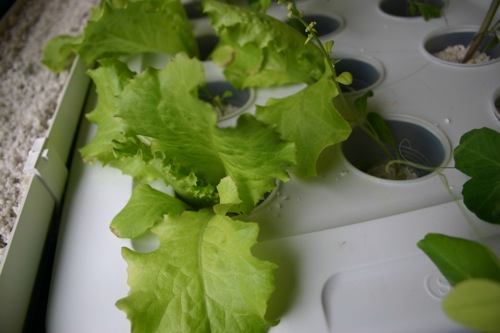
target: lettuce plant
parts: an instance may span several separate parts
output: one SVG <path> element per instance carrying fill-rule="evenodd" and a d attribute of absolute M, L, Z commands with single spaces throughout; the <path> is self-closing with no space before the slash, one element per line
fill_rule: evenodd
<path fill-rule="evenodd" d="M 296 83 L 305 83 L 307 88 L 288 99 L 274 100 L 261 110 L 257 118 L 245 113 L 240 116 L 235 127 L 218 128 L 215 108 L 197 96 L 206 79 L 202 63 L 194 57 L 197 52 L 188 22 L 179 1 L 142 0 L 138 1 L 104 1 L 100 8 L 95 9 L 82 37 L 59 36 L 46 46 L 44 63 L 55 71 L 62 70 L 71 54 L 76 53 L 95 68 L 88 72 L 94 82 L 98 97 L 97 107 L 86 117 L 97 125 L 97 133 L 91 142 L 80 150 L 84 161 L 112 166 L 133 177 L 137 183 L 127 204 L 111 223 L 111 231 L 119 237 L 134 239 L 148 233 L 154 233 L 160 241 L 159 248 L 149 253 L 139 253 L 129 249 L 123 249 L 123 257 L 128 263 L 129 295 L 118 301 L 117 306 L 127 314 L 134 332 L 174 331 L 263 332 L 278 322 L 265 318 L 267 302 L 273 290 L 273 273 L 275 265 L 252 256 L 251 249 L 258 237 L 258 223 L 238 221 L 240 215 L 248 215 L 276 186 L 277 181 L 287 182 L 291 171 L 302 177 L 316 174 L 315 162 L 322 149 L 347 139 L 352 129 L 330 102 L 339 92 L 321 51 L 316 45 L 306 44 L 302 35 L 284 23 L 260 13 L 209 0 L 202 2 L 221 41 L 213 54 L 214 61 L 225 66 L 226 79 L 236 87 L 265 87 Z M 132 72 L 119 58 L 139 52 L 162 52 L 173 56 L 164 69 L 149 68 L 139 73 Z M 154 189 L 148 183 L 156 180 L 163 181 L 175 190 L 175 197 Z M 291 105 L 297 106 L 285 117 L 282 112 Z"/>
<path fill-rule="evenodd" d="M 368 92 L 352 104 L 344 98 L 339 84 L 350 84 L 352 77 L 347 73 L 337 74 L 329 54 L 334 42 L 320 43 L 312 23 L 303 22 L 307 37 L 282 22 L 258 12 L 211 0 L 202 3 L 220 40 L 211 58 L 224 68 L 226 79 L 237 88 L 278 86 L 295 83 L 304 84 L 305 88 L 287 98 L 271 99 L 263 106 L 257 106 L 256 116 L 242 114 L 234 127 L 219 128 L 215 107 L 200 98 L 199 92 L 206 80 L 202 64 L 196 57 L 198 51 L 187 17 L 179 0 L 107 0 L 94 10 L 82 37 L 59 36 L 46 46 L 44 63 L 55 71 L 62 70 L 73 52 L 95 67 L 88 72 L 94 82 L 98 97 L 97 107 L 86 117 L 97 125 L 97 133 L 91 142 L 79 151 L 86 162 L 110 165 L 133 177 L 137 183 L 127 204 L 111 223 L 111 231 L 119 237 L 134 239 L 148 233 L 156 234 L 160 242 L 159 248 L 147 254 L 123 248 L 122 254 L 128 265 L 129 294 L 117 302 L 117 307 L 126 313 L 135 332 L 183 331 L 242 332 L 264 332 L 278 322 L 265 317 L 268 300 L 273 290 L 273 273 L 276 265 L 252 256 L 251 249 L 258 237 L 258 223 L 241 221 L 276 187 L 277 181 L 287 182 L 292 172 L 299 177 L 316 176 L 316 162 L 321 151 L 348 138 L 353 124 L 360 127 L 384 148 L 396 145 L 382 117 L 367 111 Z M 164 69 L 148 68 L 139 73 L 132 72 L 120 57 L 143 52 L 160 52 L 173 56 Z M 152 188 L 148 183 L 159 180 L 170 186 L 177 195 L 172 196 Z M 293 2 L 288 4 L 290 15 L 302 20 Z M 270 2 L 262 0 L 251 5 L 263 10 Z"/>

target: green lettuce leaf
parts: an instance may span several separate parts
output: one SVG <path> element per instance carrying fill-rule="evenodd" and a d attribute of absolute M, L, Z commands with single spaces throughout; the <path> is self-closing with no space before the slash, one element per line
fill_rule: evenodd
<path fill-rule="evenodd" d="M 462 172 L 472 178 L 464 184 L 462 192 L 464 203 L 470 210 L 483 220 L 491 223 L 500 224 L 500 133 L 490 128 L 482 128 L 473 130 L 464 134 L 461 138 L 459 146 L 454 150 L 455 167 Z"/>
<path fill-rule="evenodd" d="M 229 212 L 237 212 L 242 210 L 238 208 L 242 202 L 239 196 L 237 187 L 235 182 L 229 177 L 224 177 L 221 181 L 217 187 L 218 192 L 220 200 L 219 204 L 214 205 L 214 210 L 217 214 L 225 216 Z"/>
<path fill-rule="evenodd" d="M 68 60 L 72 53 L 76 53 L 90 65 L 97 59 L 108 57 L 113 57 L 143 52 L 156 52 L 170 54 L 175 54 L 179 52 L 185 52 L 194 56 L 198 54 L 197 48 L 190 24 L 180 0 L 148 0 L 120 2 L 116 3 L 108 0 L 103 2 L 101 8 L 94 8 L 85 28 L 82 36 L 57 36 L 48 43 L 45 48 L 43 63 L 52 70 L 58 72 L 66 68 Z"/>
<path fill-rule="evenodd" d="M 285 170 L 295 161 L 295 146 L 291 143 L 283 141 L 273 129 L 266 126 L 247 114 L 241 115 L 235 128 L 218 128 L 216 112 L 210 104 L 200 100 L 197 95 L 197 88 L 204 80 L 203 66 L 198 60 L 189 58 L 184 54 L 179 54 L 162 70 L 148 69 L 139 75 L 124 88 L 117 101 L 118 117 L 125 123 L 123 130 L 127 138 L 137 138 L 141 139 L 123 141 L 119 149 L 115 149 L 115 153 L 126 157 L 143 155 L 154 159 L 148 163 L 158 168 L 168 183 L 174 187 L 175 191 L 191 204 L 198 207 L 216 204 L 218 200 L 216 187 L 224 177 L 230 176 L 237 186 L 243 212 L 248 213 L 254 205 L 276 186 L 276 178 L 286 182 L 289 177 Z"/>
<path fill-rule="evenodd" d="M 277 131 L 281 134 L 282 138 L 295 143 L 296 147 L 297 165 L 291 170 L 301 177 L 315 176 L 317 174 L 316 167 L 316 162 L 321 152 L 327 147 L 347 139 L 351 132 L 351 127 L 333 106 L 332 99 L 339 94 L 336 87 L 327 71 L 319 81 L 292 95 L 282 99 L 270 99 L 265 107 L 257 106 L 256 118 L 269 125 L 275 126 Z"/>
<path fill-rule="evenodd" d="M 94 70 L 88 72 L 96 87 L 96 91 L 98 96 L 98 102 L 96 108 L 87 115 L 88 120 L 97 124 L 97 133 L 89 144 L 79 150 L 85 162 L 92 163 L 99 161 L 104 165 L 109 165 L 119 169 L 123 172 L 139 179 L 150 181 L 163 178 L 162 176 L 155 168 L 148 165 L 144 162 L 144 157 L 136 154 L 130 156 L 117 158 L 115 151 L 116 142 L 127 140 L 123 134 L 125 124 L 120 118 L 116 117 L 117 111 L 116 98 L 133 77 L 134 74 L 130 71 L 126 65 L 116 60 L 105 59 L 100 62 L 100 67 Z"/>
<path fill-rule="evenodd" d="M 117 302 L 117 307 L 125 312 L 132 324 L 132 332 L 266 332 L 273 323 L 264 318 L 268 300 L 273 290 L 273 276 L 274 264 L 256 259 L 249 250 L 256 242 L 258 228 L 257 224 L 234 221 L 227 217 L 216 215 L 208 209 L 195 212 L 185 212 L 180 215 L 169 215 L 161 222 L 152 228 L 152 232 L 160 238 L 160 247 L 151 253 L 138 253 L 124 247 L 122 254 L 128 263 L 128 282 L 130 286 L 129 295 Z"/>
<path fill-rule="evenodd" d="M 306 39 L 302 34 L 283 22 L 271 17 L 243 8 L 211 0 L 204 0 L 204 9 L 211 19 L 211 23 L 219 35 L 220 41 L 211 58 L 220 65 L 225 67 L 224 73 L 227 80 L 237 88 L 278 86 L 290 83 L 311 83 L 321 78 L 324 68 L 323 56 L 320 50 L 311 43 L 305 44 Z"/>
<path fill-rule="evenodd" d="M 190 207 L 180 200 L 163 192 L 157 190 L 146 184 L 138 184 L 134 189 L 131 197 L 126 205 L 114 218 L 110 226 L 113 233 L 119 237 L 133 239 L 143 234 L 156 224 L 162 221 L 165 215 L 170 214 L 179 214 Z"/>

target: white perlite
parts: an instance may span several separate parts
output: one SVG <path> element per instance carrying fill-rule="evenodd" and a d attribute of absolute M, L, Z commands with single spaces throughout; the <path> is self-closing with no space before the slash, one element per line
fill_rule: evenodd
<path fill-rule="evenodd" d="M 463 45 L 456 45 L 454 46 L 450 46 L 441 51 L 433 54 L 434 56 L 442 60 L 455 63 L 461 63 L 467 52 L 468 48 Z M 488 62 L 492 59 L 485 53 L 479 52 L 475 52 L 474 56 L 466 64 L 478 64 Z"/>
<path fill-rule="evenodd" d="M 44 46 L 50 38 L 60 34 L 80 34 L 90 13 L 90 8 L 98 4 L 99 0 L 28 0 L 17 14 L 7 18 L 9 27 L 0 34 L 0 185 L 0 263 L 3 257 L 3 250 L 7 244 L 18 213 L 19 206 L 27 189 L 24 183 L 23 169 L 28 153 L 36 138 L 45 136 L 58 100 L 68 76 L 67 72 L 57 75 L 51 72 L 41 64 Z"/>

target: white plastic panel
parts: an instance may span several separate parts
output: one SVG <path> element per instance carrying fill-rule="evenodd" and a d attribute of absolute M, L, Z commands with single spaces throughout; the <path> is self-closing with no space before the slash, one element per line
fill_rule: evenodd
<path fill-rule="evenodd" d="M 90 79 L 85 75 L 86 67 L 82 60 L 77 59 L 72 66 L 70 79 L 65 86 L 54 115 L 52 124 L 46 137 L 37 139 L 29 153 L 25 166 L 26 180 L 28 184 L 25 196 L 19 206 L 20 211 L 11 234 L 4 256 L 0 261 L 0 332 L 21 332 L 23 327 L 48 231 L 52 221 L 53 213 L 62 198 L 68 175 L 66 163 L 70 155 L 75 133 L 86 97 Z"/>
<path fill-rule="evenodd" d="M 23 327 L 37 273 L 38 267 L 45 243 L 45 239 L 51 220 L 55 202 L 51 194 L 37 175 L 31 174 L 29 178 L 29 191 L 22 204 L 23 209 L 17 220 L 12 232 L 12 236 L 7 246 L 4 259 L 0 266 L 0 332 L 21 332 Z"/>

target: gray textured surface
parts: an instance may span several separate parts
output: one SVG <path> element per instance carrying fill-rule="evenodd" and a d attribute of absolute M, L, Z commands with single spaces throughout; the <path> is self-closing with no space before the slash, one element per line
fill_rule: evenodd
<path fill-rule="evenodd" d="M 43 48 L 49 39 L 60 34 L 76 35 L 82 31 L 92 6 L 98 4 L 98 0 L 27 0 L 2 19 L 0 33 L 0 261 L 2 257 L 2 249 L 6 246 L 16 219 L 19 208 L 26 190 L 23 172 L 24 164 L 35 139 L 45 136 L 56 108 L 58 99 L 68 78 L 68 73 L 55 74 L 51 72 L 40 63 L 43 53 Z"/>

